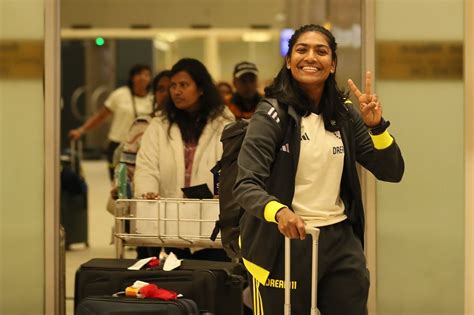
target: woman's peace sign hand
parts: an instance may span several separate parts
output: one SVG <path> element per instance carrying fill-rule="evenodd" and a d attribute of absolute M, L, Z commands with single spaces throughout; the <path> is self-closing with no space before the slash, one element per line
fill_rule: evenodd
<path fill-rule="evenodd" d="M 370 127 L 375 127 L 380 123 L 382 116 L 382 108 L 380 103 L 376 95 L 372 94 L 371 90 L 372 80 L 370 71 L 367 71 L 365 81 L 365 91 L 362 93 L 357 87 L 351 79 L 348 80 L 348 84 L 353 94 L 357 97 L 362 118 L 365 124 Z"/>

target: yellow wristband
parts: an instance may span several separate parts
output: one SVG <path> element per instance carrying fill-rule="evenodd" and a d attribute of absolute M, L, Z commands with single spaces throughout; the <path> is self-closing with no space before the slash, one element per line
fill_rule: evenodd
<path fill-rule="evenodd" d="M 392 144 L 393 140 L 392 136 L 389 134 L 387 130 L 385 130 L 382 134 L 378 135 L 370 135 L 374 144 L 374 147 L 379 150 L 380 150 L 384 149 L 388 147 Z"/>
<path fill-rule="evenodd" d="M 266 221 L 270 222 L 277 223 L 276 218 L 276 213 L 281 209 L 287 207 L 287 206 L 276 201 L 271 201 L 265 206 L 264 213 L 264 217 Z"/>

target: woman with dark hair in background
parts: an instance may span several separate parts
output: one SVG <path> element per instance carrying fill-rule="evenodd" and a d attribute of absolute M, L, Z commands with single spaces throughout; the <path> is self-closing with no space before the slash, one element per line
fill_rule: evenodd
<path fill-rule="evenodd" d="M 154 100 L 153 105 L 154 103 L 154 108 L 153 117 L 156 111 L 158 111 L 165 102 L 169 96 L 169 90 L 171 70 L 163 70 L 157 74 L 153 80 L 152 84 L 153 96 Z"/>
<path fill-rule="evenodd" d="M 154 110 L 150 115 L 143 115 L 135 119 L 127 134 L 126 139 L 115 153 L 116 157 L 114 160 L 118 160 L 115 167 L 114 183 L 107 206 L 107 210 L 113 215 L 115 215 L 115 201 L 117 198 L 122 199 L 128 199 L 133 198 L 133 180 L 136 162 L 136 157 L 141 144 L 142 136 L 149 125 L 157 110 L 162 107 L 169 96 L 170 74 L 170 70 L 164 70 L 156 75 L 152 82 L 152 86 Z M 137 258 L 144 258 L 160 254 L 157 249 L 139 246 L 136 248 L 137 254 Z"/>
<path fill-rule="evenodd" d="M 97 126 L 102 124 L 109 115 L 113 114 L 112 124 L 108 135 L 109 143 L 107 150 L 107 159 L 109 163 L 109 175 L 111 180 L 113 180 L 114 168 L 113 163 L 113 158 L 114 152 L 120 143 L 126 139 L 127 132 L 135 119 L 142 115 L 151 114 L 153 111 L 152 97 L 149 93 L 151 77 L 151 70 L 149 66 L 145 65 L 137 64 L 130 69 L 127 85 L 118 88 L 111 93 L 100 110 L 91 117 L 81 126 L 68 132 L 71 139 L 78 139 L 89 130 Z"/>
<path fill-rule="evenodd" d="M 116 159 L 118 160 L 115 167 L 115 182 L 112 191 L 112 195 L 114 199 L 121 198 L 132 198 L 133 194 L 131 190 L 135 168 L 136 156 L 140 146 L 142 137 L 146 129 L 149 125 L 157 110 L 162 106 L 169 96 L 170 74 L 170 70 L 164 70 L 157 74 L 153 80 L 152 85 L 154 111 L 148 115 L 143 115 L 135 119 L 131 127 L 129 128 L 126 139 L 122 144 L 120 152 L 116 152 L 118 155 Z"/>
<path fill-rule="evenodd" d="M 382 181 L 399 182 L 404 174 L 404 162 L 398 146 L 387 130 L 389 123 L 382 118 L 382 108 L 376 95 L 372 93 L 370 72 L 366 74 L 365 91 L 361 93 L 350 79 L 348 84 L 359 102 L 360 114 L 351 106 L 346 93 L 338 88 L 335 77 L 337 62 L 335 37 L 326 29 L 318 25 L 305 25 L 296 31 L 289 41 L 289 48 L 284 65 L 271 85 L 265 89 L 266 96 L 278 100 L 279 110 L 266 102 L 260 102 L 250 122 L 238 159 L 239 171 L 234 188 L 234 196 L 245 211 L 240 221 L 242 254 L 244 263 L 253 279 L 254 309 L 255 314 L 282 314 L 284 297 L 284 237 L 291 237 L 292 255 L 291 286 L 292 314 L 310 314 L 311 239 L 305 237 L 305 225 L 320 228 L 318 276 L 318 306 L 322 315 L 366 315 L 369 284 L 369 276 L 363 251 L 364 215 L 361 192 L 356 166 L 356 161 Z"/>
<path fill-rule="evenodd" d="M 183 198 L 183 192 L 180 188 L 204 184 L 212 191 L 214 186 L 211 170 L 222 155 L 222 145 L 220 141 L 220 137 L 225 125 L 233 120 L 232 115 L 221 102 L 221 98 L 218 90 L 205 66 L 196 59 L 185 58 L 178 61 L 171 70 L 170 96 L 158 113 L 152 120 L 143 137 L 140 149 L 137 156 L 134 180 L 134 193 L 136 197 L 149 199 L 166 198 Z M 206 249 L 201 251 L 197 251 L 192 257 L 196 259 L 203 258 L 221 260 L 229 260 L 223 250 Z M 190 250 L 174 251 L 180 259 L 190 257 Z"/>

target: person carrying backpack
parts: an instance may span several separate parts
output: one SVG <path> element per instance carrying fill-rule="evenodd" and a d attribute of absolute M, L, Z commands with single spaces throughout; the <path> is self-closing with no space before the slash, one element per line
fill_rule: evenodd
<path fill-rule="evenodd" d="M 152 81 L 153 103 L 153 111 L 148 115 L 142 115 L 136 118 L 127 132 L 126 139 L 115 149 L 113 157 L 114 179 L 112 183 L 112 188 L 107 202 L 106 209 L 110 214 L 115 215 L 115 201 L 118 199 L 129 199 L 133 197 L 133 179 L 135 168 L 136 156 L 140 146 L 142 137 L 152 118 L 169 96 L 170 70 L 163 70 L 156 75 Z M 138 259 L 159 255 L 159 249 L 138 246 L 136 249 Z"/>
<path fill-rule="evenodd" d="M 348 96 L 337 85 L 335 77 L 337 65 L 336 42 L 331 32 L 321 26 L 312 24 L 300 27 L 289 40 L 289 49 L 282 67 L 272 84 L 265 89 L 265 96 L 276 99 L 283 114 L 268 102 L 261 101 L 247 128 L 237 161 L 238 169 L 233 195 L 238 204 L 245 210 L 240 219 L 240 234 L 242 259 L 252 278 L 254 314 L 282 314 L 284 297 L 284 237 L 291 237 L 292 275 L 292 314 L 309 314 L 310 308 L 311 239 L 305 237 L 305 224 L 320 228 L 318 276 L 318 307 L 322 315 L 366 315 L 369 286 L 369 275 L 363 250 L 364 238 L 364 212 L 360 186 L 356 166 L 356 161 L 382 181 L 399 182 L 404 174 L 404 161 L 396 141 L 387 129 L 390 124 L 382 118 L 382 108 L 378 97 L 371 91 L 372 79 L 369 71 L 366 75 L 365 88 L 362 93 L 350 79 L 348 83 L 359 104 L 360 113 L 351 106 Z"/>
<path fill-rule="evenodd" d="M 109 116 L 113 114 L 112 122 L 108 136 L 109 142 L 107 149 L 107 156 L 109 175 L 111 182 L 114 178 L 114 170 L 113 159 L 115 150 L 126 138 L 128 130 L 136 118 L 143 115 L 150 115 L 153 111 L 153 107 L 152 98 L 149 92 L 151 77 L 151 69 L 148 65 L 136 64 L 130 68 L 127 85 L 118 88 L 109 95 L 102 108 L 92 116 L 85 121 L 80 127 L 69 131 L 69 136 L 72 140 L 76 140 L 80 138 L 90 130 L 104 123 Z"/>

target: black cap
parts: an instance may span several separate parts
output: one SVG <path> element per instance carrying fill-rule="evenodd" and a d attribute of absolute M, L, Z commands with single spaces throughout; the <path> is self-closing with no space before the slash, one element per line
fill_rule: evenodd
<path fill-rule="evenodd" d="M 258 75 L 258 70 L 255 64 L 250 62 L 244 62 L 246 61 L 242 62 L 241 62 L 235 65 L 233 74 L 235 78 L 238 78 L 244 74 L 248 73 L 252 73 L 253 74 Z"/>

